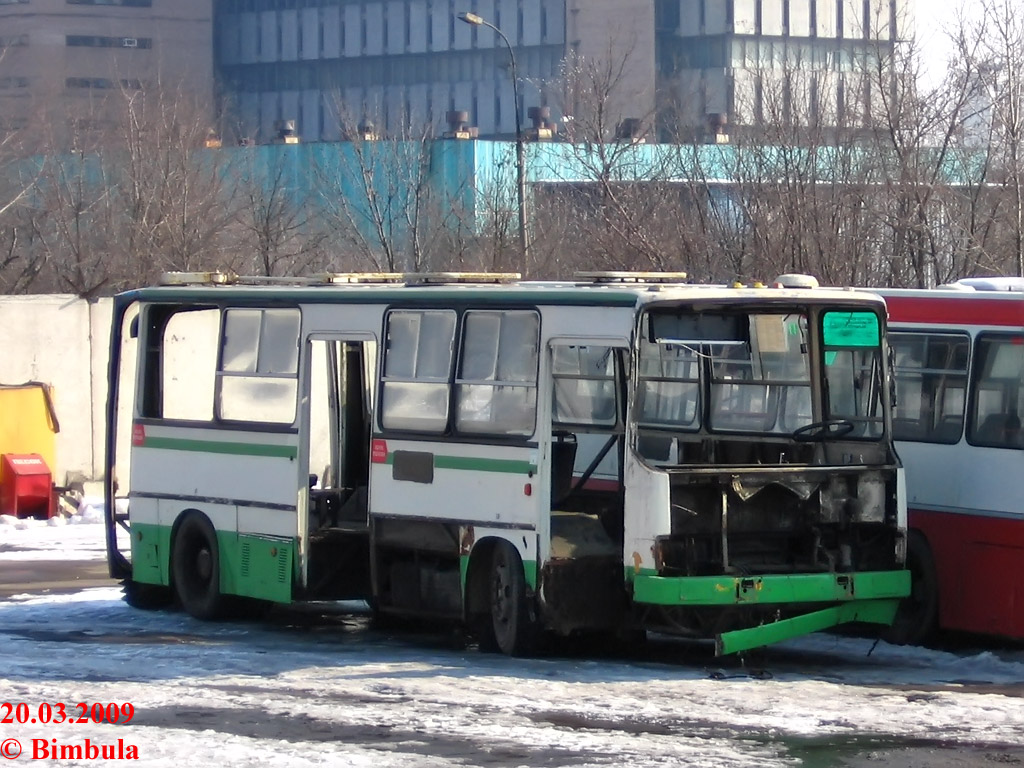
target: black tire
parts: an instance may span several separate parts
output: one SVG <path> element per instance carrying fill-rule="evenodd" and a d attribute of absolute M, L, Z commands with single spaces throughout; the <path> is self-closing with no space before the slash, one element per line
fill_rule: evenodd
<path fill-rule="evenodd" d="M 900 603 L 894 622 L 883 634 L 883 638 L 892 643 L 900 645 L 919 645 L 928 640 L 936 629 L 939 605 L 938 580 L 933 556 L 926 539 L 919 533 L 913 531 L 908 534 L 907 555 L 907 567 L 911 574 L 911 595 Z"/>
<path fill-rule="evenodd" d="M 488 585 L 489 590 L 491 627 L 496 648 L 507 655 L 516 656 L 530 655 L 536 648 L 539 634 L 536 619 L 529 603 L 522 561 L 516 549 L 509 542 L 503 541 L 497 544 L 492 554 Z M 484 640 L 480 645 L 487 645 Z"/>
<path fill-rule="evenodd" d="M 167 587 L 136 582 L 130 579 L 126 579 L 122 582 L 123 590 L 123 598 L 128 605 L 136 609 L 149 610 L 155 610 L 163 608 L 171 604 L 174 599 L 171 590 Z"/>
<path fill-rule="evenodd" d="M 227 601 L 220 591 L 220 576 L 219 551 L 215 529 L 204 515 L 194 512 L 187 514 L 180 524 L 174 538 L 172 557 L 172 579 L 178 598 L 186 612 L 197 618 L 205 620 L 218 618 L 226 614 Z"/>

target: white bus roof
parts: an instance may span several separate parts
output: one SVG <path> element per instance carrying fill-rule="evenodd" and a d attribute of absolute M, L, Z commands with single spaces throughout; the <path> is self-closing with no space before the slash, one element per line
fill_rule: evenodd
<path fill-rule="evenodd" d="M 832 301 L 880 302 L 878 295 L 869 290 L 845 288 L 806 288 L 744 287 L 685 283 L 683 273 L 589 272 L 580 274 L 576 280 L 550 281 L 523 281 L 515 274 L 463 273 L 405 274 L 395 273 L 344 273 L 305 278 L 242 277 L 220 273 L 171 273 L 165 276 L 161 285 L 121 293 L 122 300 L 162 301 L 178 302 L 235 300 L 256 301 L 274 298 L 303 302 L 363 302 L 495 300 L 499 297 L 518 302 L 544 304 L 637 306 L 658 301 L 757 301 L 778 302 L 792 301 L 820 304 Z"/>

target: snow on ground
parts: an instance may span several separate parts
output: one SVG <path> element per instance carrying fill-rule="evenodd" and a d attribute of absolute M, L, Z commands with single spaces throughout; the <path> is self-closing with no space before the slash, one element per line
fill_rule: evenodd
<path fill-rule="evenodd" d="M 318 766 L 333 765 L 408 768 L 412 766 L 766 766 L 839 765 L 819 759 L 823 744 L 837 754 L 909 746 L 1005 751 L 1024 747 L 1024 652 L 1007 650 L 947 652 L 889 646 L 858 638 L 818 635 L 769 649 L 760 660 L 770 674 L 753 675 L 738 665 L 713 659 L 706 647 L 655 638 L 644 652 L 627 659 L 574 656 L 516 660 L 461 647 L 444 633 L 387 633 L 370 628 L 366 614 L 347 606 L 281 612 L 262 623 L 202 623 L 180 613 L 137 611 L 124 604 L 116 587 L 56 595 L 25 594 L 0 602 L 0 628 L 4 657 L 0 673 L 0 700 L 24 704 L 38 721 L 40 703 L 62 704 L 77 717 L 76 703 L 133 704 L 134 716 L 128 724 L 14 722 L 0 725 L 0 739 L 16 738 L 26 751 L 13 765 L 30 758 L 33 745 L 91 744 L 135 745 L 144 765 Z M 31 526 L 22 531 L 0 527 L 0 562 L 26 552 L 75 552 L 102 560 L 102 525 Z"/>
<path fill-rule="evenodd" d="M 61 515 L 45 520 L 30 518 L 19 519 L 11 515 L 0 515 L 0 561 L 61 560 L 85 561 L 90 560 L 103 560 L 105 556 L 105 547 L 102 524 L 103 520 L 102 500 L 86 497 L 79 505 L 77 513 L 67 518 Z"/>

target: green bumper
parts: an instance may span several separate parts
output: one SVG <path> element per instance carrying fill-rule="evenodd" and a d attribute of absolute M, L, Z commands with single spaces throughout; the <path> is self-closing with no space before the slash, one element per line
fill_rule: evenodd
<path fill-rule="evenodd" d="M 891 624 L 901 599 L 910 595 L 910 571 L 901 570 L 876 572 L 773 575 L 753 577 L 664 577 L 648 574 L 638 574 L 633 577 L 633 598 L 635 603 L 668 606 L 711 607 L 821 604 L 820 608 L 792 617 L 749 628 L 723 633 L 716 638 L 716 649 L 719 654 L 727 654 L 762 646 L 851 622 Z"/>

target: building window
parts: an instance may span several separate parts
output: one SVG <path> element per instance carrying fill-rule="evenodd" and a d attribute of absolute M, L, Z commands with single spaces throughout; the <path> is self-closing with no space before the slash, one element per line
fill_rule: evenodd
<path fill-rule="evenodd" d="M 432 48 L 434 40 L 433 35 L 434 18 L 433 17 L 433 4 L 428 0 L 426 11 L 426 44 L 428 51 Z"/>
<path fill-rule="evenodd" d="M 152 38 L 94 36 L 84 35 L 66 35 L 66 43 L 67 47 L 92 47 L 142 49 L 150 49 L 152 45 Z"/>
<path fill-rule="evenodd" d="M 14 88 L 24 88 L 29 86 L 29 77 L 6 77 L 0 78 L 0 90 L 6 90 Z"/>
<path fill-rule="evenodd" d="M 128 90 L 143 90 L 143 83 L 140 79 L 130 78 L 116 80 L 108 78 L 70 77 L 65 80 L 66 87 L 72 89 L 105 89 L 122 88 Z"/>
<path fill-rule="evenodd" d="M 152 7 L 152 0 L 66 0 L 67 4 L 99 5 L 106 6 L 141 7 Z"/>

